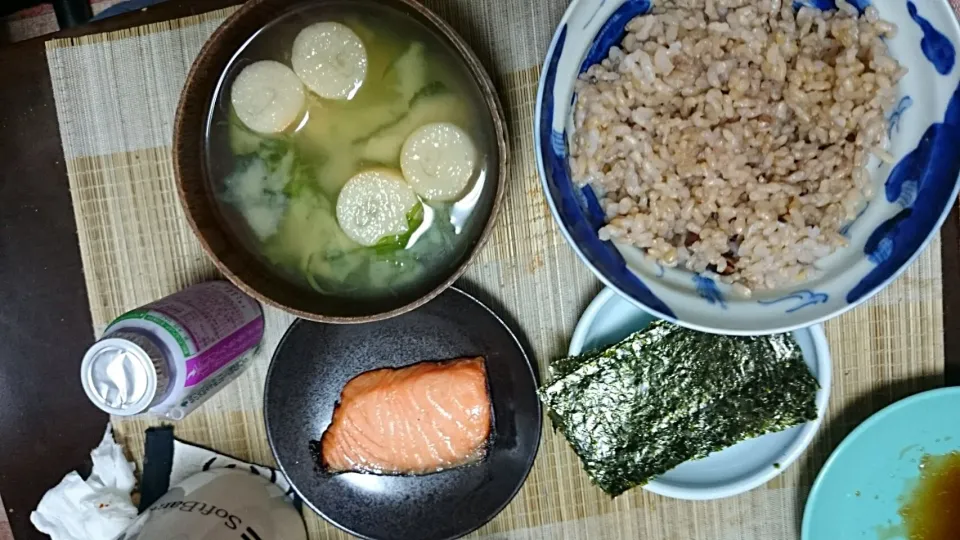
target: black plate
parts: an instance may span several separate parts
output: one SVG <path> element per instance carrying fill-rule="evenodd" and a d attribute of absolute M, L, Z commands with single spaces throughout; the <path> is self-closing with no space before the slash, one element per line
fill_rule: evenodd
<path fill-rule="evenodd" d="M 504 322 L 480 302 L 457 289 L 449 289 L 423 307 L 391 319 L 355 325 L 334 325 L 297 320 L 288 330 L 275 353 L 268 372 L 265 393 L 265 417 L 270 444 L 279 465 L 305 502 L 328 521 L 352 534 L 377 540 L 410 539 L 424 540 L 456 538 L 477 529 L 501 511 L 518 491 L 533 464 L 541 434 L 541 413 L 533 370 L 522 348 Z M 309 441 L 319 439 L 329 424 L 342 388 L 350 379 L 366 371 L 384 367 L 399 367 L 427 360 L 451 359 L 477 355 L 485 358 L 494 416 L 494 437 L 486 458 L 478 464 L 422 476 L 385 476 L 351 473 L 329 475 L 318 471 L 309 451 Z"/>

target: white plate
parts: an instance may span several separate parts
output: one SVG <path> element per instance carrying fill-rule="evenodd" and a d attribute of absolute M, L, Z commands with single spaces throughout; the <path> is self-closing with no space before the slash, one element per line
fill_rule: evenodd
<path fill-rule="evenodd" d="M 775 433 L 748 440 L 699 460 L 686 462 L 646 484 L 643 488 L 658 494 L 681 499 L 700 500 L 723 498 L 746 492 L 767 482 L 778 475 L 799 457 L 810 443 L 820 424 L 826 409 L 831 381 L 831 366 L 829 350 L 822 326 L 817 325 L 791 332 L 800 345 L 804 358 L 821 387 L 816 398 L 818 417 L 816 421 Z M 568 353 L 573 355 L 612 345 L 657 319 L 618 295 L 611 288 L 605 288 L 590 304 L 579 321 L 572 338 Z"/>

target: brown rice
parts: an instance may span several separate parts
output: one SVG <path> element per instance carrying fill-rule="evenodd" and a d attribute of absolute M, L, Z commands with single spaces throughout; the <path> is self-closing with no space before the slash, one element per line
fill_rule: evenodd
<path fill-rule="evenodd" d="M 872 188 L 865 166 L 871 154 L 888 162 L 886 109 L 895 101 L 897 83 L 906 71 L 889 54 L 882 37 L 893 37 L 896 26 L 879 18 L 877 10 L 869 6 L 862 15 L 844 0 L 837 0 L 839 10 L 828 12 L 802 7 L 796 12 L 789 0 L 659 0 L 651 14 L 634 17 L 620 46 L 612 47 L 606 59 L 588 69 L 578 80 L 570 163 L 575 182 L 594 188 L 606 213 L 607 225 L 600 229 L 599 237 L 639 247 L 665 266 L 680 266 L 697 273 L 715 273 L 744 291 L 776 287 L 811 276 L 812 264 L 847 243 L 839 229 L 855 217 Z"/>

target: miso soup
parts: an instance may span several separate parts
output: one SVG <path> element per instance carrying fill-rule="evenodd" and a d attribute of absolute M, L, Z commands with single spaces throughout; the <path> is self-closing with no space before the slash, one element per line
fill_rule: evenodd
<path fill-rule="evenodd" d="M 464 260 L 479 237 L 490 210 L 479 210 L 491 197 L 497 156 L 493 121 L 471 72 L 444 39 L 409 15 L 373 2 L 355 1 L 307 7 L 290 12 L 261 29 L 237 53 L 219 83 L 207 128 L 207 167 L 225 224 L 261 261 L 285 279 L 328 295 L 364 298 L 422 295 Z"/>

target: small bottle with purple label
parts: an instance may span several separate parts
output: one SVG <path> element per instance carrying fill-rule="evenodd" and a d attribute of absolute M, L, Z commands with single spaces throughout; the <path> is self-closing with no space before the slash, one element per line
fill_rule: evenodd
<path fill-rule="evenodd" d="M 125 416 L 140 414 L 145 411 L 174 420 L 181 419 L 242 373 L 263 338 L 264 320 L 260 304 L 226 281 L 213 281 L 194 286 L 121 315 L 107 327 L 102 338 L 89 348 L 82 361 L 81 376 L 83 388 L 93 403 L 108 413 Z"/>

